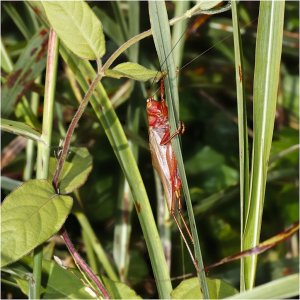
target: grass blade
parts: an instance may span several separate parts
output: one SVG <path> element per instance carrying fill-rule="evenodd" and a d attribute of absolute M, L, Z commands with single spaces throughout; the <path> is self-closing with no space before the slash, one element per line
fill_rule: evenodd
<path fill-rule="evenodd" d="M 286 299 L 294 297 L 299 294 L 299 273 L 281 278 L 262 285 L 255 288 L 249 291 L 244 292 L 231 297 L 225 299 Z"/>
<path fill-rule="evenodd" d="M 131 217 L 134 203 L 128 182 L 122 173 L 120 194 L 118 201 L 118 206 L 121 212 L 123 212 L 118 218 L 114 233 L 114 247 L 113 251 L 114 257 L 119 273 L 120 278 L 122 282 L 126 282 L 129 265 L 130 258 L 129 249 L 132 228 L 131 221 Z M 136 96 L 137 86 L 133 80 L 132 82 L 133 92 L 130 98 L 127 110 L 127 121 L 128 127 L 133 133 L 138 134 L 140 126 L 141 107 L 137 95 Z M 140 25 L 140 3 L 135 1 L 128 1 L 128 26 L 121 31 L 125 33 L 124 41 L 137 34 L 140 32 L 139 23 Z M 128 49 L 128 56 L 130 61 L 137 63 L 139 54 L 139 45 L 137 44 Z M 136 161 L 138 161 L 139 146 L 130 139 L 128 142 Z M 121 27 L 126 25 L 125 20 L 117 22 Z M 116 11 L 120 11 L 119 1 Z"/>
<path fill-rule="evenodd" d="M 154 40 L 162 70 L 167 71 L 166 84 L 166 98 L 168 102 L 168 107 L 171 131 L 174 132 L 178 126 L 179 102 L 176 75 L 176 68 L 173 57 L 171 42 L 171 37 L 168 16 L 164 2 L 156 1 L 149 1 L 149 11 Z M 171 140 L 177 160 L 181 179 L 182 180 L 183 190 L 185 196 L 189 219 L 191 229 L 195 247 L 195 255 L 200 270 L 203 270 L 203 264 L 200 246 L 193 212 L 184 166 L 178 137 Z M 201 288 L 205 299 L 209 298 L 209 294 L 206 281 L 205 273 L 203 271 L 198 273 Z"/>
<path fill-rule="evenodd" d="M 161 298 L 169 298 L 172 289 L 167 267 L 159 237 L 148 198 L 145 189 L 142 179 L 132 152 L 129 147 L 124 131 L 107 95 L 102 85 L 99 83 L 91 100 L 91 104 L 106 133 L 127 180 L 130 186 L 136 208 L 147 246 L 159 294 Z M 71 53 L 66 48 L 61 47 L 61 53 L 63 58 L 75 75 L 78 82 L 85 91 L 89 85 L 88 81 L 92 78 L 95 78 L 96 74 L 93 68 L 89 62 L 81 60 Z"/>
<path fill-rule="evenodd" d="M 284 1 L 274 1 L 261 1 L 260 6 L 257 36 L 254 79 L 254 94 L 253 99 L 254 113 L 253 117 L 254 121 L 254 134 L 252 158 L 252 167 L 250 189 L 250 197 L 249 206 L 246 214 L 243 249 L 251 248 L 255 246 L 259 243 L 266 183 L 268 163 L 273 133 L 275 114 L 280 68 L 284 14 Z M 257 259 L 257 255 L 244 259 L 244 266 L 245 288 L 250 290 L 254 285 Z"/>
<path fill-rule="evenodd" d="M 243 61 L 243 57 L 239 24 L 238 20 L 238 16 L 237 5 L 236 1 L 232 1 L 232 14 L 233 30 L 234 48 L 235 60 L 236 82 L 237 99 L 238 121 L 239 142 L 239 146 L 240 178 L 240 204 L 241 212 L 240 210 L 241 228 L 241 252 L 243 248 L 244 215 L 248 209 L 249 193 L 249 154 L 248 145 L 247 122 L 246 101 L 245 96 L 243 72 L 244 74 Z M 244 279 L 243 264 L 241 264 L 241 290 L 245 289 L 244 288 Z"/>
<path fill-rule="evenodd" d="M 1 119 L 1 130 L 9 132 L 35 141 L 43 143 L 44 142 L 41 136 L 41 133 L 36 130 L 30 126 L 22 122 L 14 121 L 6 119 Z"/>

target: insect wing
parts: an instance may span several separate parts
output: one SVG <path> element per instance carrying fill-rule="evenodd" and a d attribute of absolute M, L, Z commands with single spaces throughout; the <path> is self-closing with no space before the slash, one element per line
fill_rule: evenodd
<path fill-rule="evenodd" d="M 149 127 L 149 140 L 150 148 L 152 159 L 152 163 L 154 167 L 158 173 L 162 182 L 167 203 L 170 212 L 172 200 L 172 188 L 171 183 L 172 181 L 170 175 L 170 171 L 167 160 L 167 152 L 170 151 L 171 144 L 169 143 L 166 145 L 160 145 L 160 142 L 166 131 L 159 128 L 155 128 Z"/>

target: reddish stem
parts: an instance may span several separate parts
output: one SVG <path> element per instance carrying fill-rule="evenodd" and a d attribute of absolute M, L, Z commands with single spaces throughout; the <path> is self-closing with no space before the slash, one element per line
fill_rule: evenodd
<path fill-rule="evenodd" d="M 71 139 L 75 129 L 88 103 L 90 98 L 92 95 L 97 85 L 101 79 L 102 78 L 102 74 L 98 73 L 97 75 L 91 84 L 89 88 L 79 106 L 73 118 L 66 134 L 66 138 L 65 138 L 62 151 L 59 157 L 59 158 L 54 176 L 52 181 L 54 188 L 55 189 L 57 193 L 59 193 L 58 184 L 59 178 L 63 168 L 68 152 L 70 145 Z"/>
<path fill-rule="evenodd" d="M 61 228 L 60 234 L 64 241 L 68 249 L 77 265 L 79 265 L 82 270 L 83 271 L 87 274 L 101 292 L 105 300 L 106 299 L 110 299 L 110 297 L 108 293 L 103 285 L 99 280 L 97 277 L 86 263 L 79 254 L 76 250 L 68 235 L 68 234 L 65 228 Z"/>

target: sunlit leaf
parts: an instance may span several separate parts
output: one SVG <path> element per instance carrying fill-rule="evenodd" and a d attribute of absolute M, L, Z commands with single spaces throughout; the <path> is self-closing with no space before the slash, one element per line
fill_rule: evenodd
<path fill-rule="evenodd" d="M 141 299 L 141 297 L 140 296 L 136 294 L 136 292 L 125 284 L 120 282 L 116 282 L 109 279 L 105 277 L 102 277 L 102 279 L 107 290 L 109 294 L 112 299 Z"/>
<path fill-rule="evenodd" d="M 53 262 L 52 263 L 44 261 L 43 264 L 43 268 L 49 275 L 43 296 L 44 299 L 97 299 L 97 295 L 95 293 L 87 284 L 87 282 L 85 286 L 83 283 L 81 274 L 76 270 L 66 269 Z"/>
<path fill-rule="evenodd" d="M 60 183 L 59 185 L 60 193 L 65 194 L 70 193 L 84 184 L 88 176 L 92 169 L 92 157 L 86 148 L 73 148 L 69 155 L 68 160 L 70 161 L 66 161 L 60 178 Z M 48 175 L 49 180 L 52 180 L 55 170 L 58 161 L 54 158 L 50 158 L 49 167 L 49 177 Z"/>
<path fill-rule="evenodd" d="M 203 299 L 203 296 L 200 290 L 198 278 L 191 278 L 181 282 L 173 291 L 171 294 L 172 299 Z M 211 279 L 207 278 L 207 282 L 209 293 L 211 299 L 220 299 L 228 297 L 237 294 L 237 290 L 233 287 L 224 281 L 219 279 Z"/>
<path fill-rule="evenodd" d="M 157 80 L 162 76 L 161 72 L 149 69 L 146 68 L 136 63 L 128 62 L 124 63 L 122 63 L 118 65 L 114 68 L 112 70 L 108 69 L 105 73 L 106 76 L 116 78 L 120 78 L 125 77 L 140 81 L 146 81 L 153 78 Z"/>
<path fill-rule="evenodd" d="M 42 1 L 43 5 L 50 23 L 60 38 L 67 46 L 70 50 L 80 57 L 91 60 L 95 60 L 101 58 L 105 52 L 105 42 L 101 23 L 87 4 L 83 1 Z"/>
<path fill-rule="evenodd" d="M 1 214 L 2 218 L 1 223 L 1 265 L 4 266 L 17 260 L 31 251 L 37 246 L 45 241 L 58 231 L 62 226 L 72 207 L 72 198 L 68 196 L 56 195 L 54 189 L 49 181 L 45 180 L 32 180 L 25 183 L 6 197 L 1 207 Z"/>

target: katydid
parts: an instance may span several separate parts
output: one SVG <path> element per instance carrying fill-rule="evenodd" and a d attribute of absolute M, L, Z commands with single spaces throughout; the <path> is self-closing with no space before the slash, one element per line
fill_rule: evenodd
<path fill-rule="evenodd" d="M 189 245 L 185 235 L 177 219 L 176 212 L 178 212 L 185 229 L 192 243 L 193 243 L 193 239 L 189 229 L 183 217 L 181 210 L 182 206 L 181 201 L 180 192 L 182 185 L 179 173 L 176 157 L 170 140 L 175 137 L 175 136 L 184 132 L 184 124 L 181 122 L 177 130 L 171 135 L 170 130 L 167 106 L 164 97 L 164 82 L 162 78 L 161 80 L 160 93 L 161 91 L 160 101 L 156 101 L 153 97 L 147 98 L 147 110 L 149 134 L 149 142 L 153 165 L 160 177 L 162 183 L 169 212 L 172 216 L 177 226 L 197 271 L 198 271 L 198 266 Z"/>

